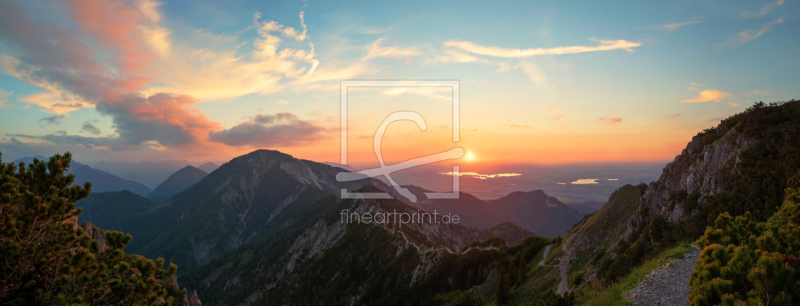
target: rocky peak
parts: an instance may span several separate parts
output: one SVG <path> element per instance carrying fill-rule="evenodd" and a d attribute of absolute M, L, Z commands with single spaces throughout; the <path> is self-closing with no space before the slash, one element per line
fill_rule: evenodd
<path fill-rule="evenodd" d="M 684 192 L 689 195 L 694 194 L 699 204 L 704 204 L 707 197 L 721 192 L 726 183 L 725 179 L 727 175 L 734 172 L 739 161 L 738 154 L 754 140 L 746 137 L 734 127 L 728 128 L 721 124 L 715 128 L 709 129 L 693 137 L 681 154 L 665 167 L 659 180 L 650 183 L 641 199 L 641 205 L 647 213 L 634 215 L 628 222 L 628 234 L 636 229 L 653 215 L 660 214 L 664 216 L 671 222 L 676 222 L 689 212 L 684 211 L 685 199 L 670 199 L 670 195 L 676 192 Z"/>

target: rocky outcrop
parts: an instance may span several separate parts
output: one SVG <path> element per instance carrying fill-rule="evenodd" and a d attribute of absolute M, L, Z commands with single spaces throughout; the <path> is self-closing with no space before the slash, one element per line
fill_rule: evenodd
<path fill-rule="evenodd" d="M 107 247 L 106 231 L 93 225 L 93 224 L 89 222 L 84 222 L 80 227 L 84 229 L 84 233 L 89 237 L 95 239 L 98 243 L 99 251 L 104 251 Z"/>
<path fill-rule="evenodd" d="M 200 300 L 197 295 L 197 291 L 195 289 L 193 292 L 191 296 L 192 297 L 188 297 L 188 292 L 186 288 L 183 288 L 180 293 L 183 298 L 182 300 L 183 302 L 179 305 L 184 306 L 202 306 L 202 304 Z"/>
<path fill-rule="evenodd" d="M 674 160 L 665 167 L 658 181 L 650 183 L 641 200 L 641 205 L 647 213 L 634 215 L 628 223 L 628 234 L 647 221 L 653 215 L 660 214 L 664 216 L 671 222 L 675 222 L 692 213 L 685 211 L 686 197 L 669 197 L 675 192 L 685 192 L 699 197 L 697 201 L 701 205 L 705 203 L 707 197 L 721 192 L 725 185 L 727 175 L 735 172 L 739 161 L 738 154 L 753 141 L 740 133 L 734 128 L 727 129 L 721 124 L 715 128 L 708 130 L 693 137 L 691 142 L 687 146 Z"/>
<path fill-rule="evenodd" d="M 68 223 L 73 225 L 73 229 L 77 229 L 79 225 L 78 224 L 78 216 L 76 215 L 74 216 L 73 216 L 64 221 L 66 223 Z"/>
<path fill-rule="evenodd" d="M 693 213 L 687 210 L 687 202 L 691 201 L 698 207 L 706 203 L 707 198 L 724 191 L 731 173 L 736 173 L 740 153 L 754 141 L 743 135 L 734 128 L 727 128 L 720 124 L 693 137 L 681 154 L 665 167 L 659 179 L 647 185 L 642 184 L 638 186 L 626 185 L 614 192 L 607 203 L 598 211 L 577 225 L 570 233 L 559 256 L 560 263 L 578 260 L 575 264 L 583 266 L 574 270 L 583 272 L 583 278 L 590 281 L 596 278 L 600 261 L 588 261 L 600 252 L 600 257 L 614 258 L 615 245 L 646 224 L 654 215 L 660 215 L 670 222 L 676 222 Z M 559 294 L 568 291 L 560 285 Z M 566 278 L 563 274 L 562 281 Z"/>
<path fill-rule="evenodd" d="M 188 304 L 188 306 L 202 306 L 202 304 L 198 297 L 197 298 L 197 294 L 196 290 L 195 290 L 192 295 L 191 299 L 189 299 Z"/>

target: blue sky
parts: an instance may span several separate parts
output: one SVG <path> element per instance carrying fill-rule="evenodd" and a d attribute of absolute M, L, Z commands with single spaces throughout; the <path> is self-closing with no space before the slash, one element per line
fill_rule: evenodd
<path fill-rule="evenodd" d="M 597 161 L 669 161 L 699 131 L 751 105 L 755 101 L 786 101 L 800 96 L 800 37 L 797 1 L 569 1 L 482 2 L 474 1 L 335 2 L 193 1 L 119 1 L 79 0 L 62 2 L 3 2 L 3 10 L 19 9 L 21 18 L 0 22 L 0 54 L 5 74 L 0 74 L 0 148 L 6 159 L 71 150 L 86 160 L 185 159 L 222 161 L 259 148 L 272 148 L 313 160 L 335 160 L 338 156 L 339 79 L 445 79 L 462 81 L 462 127 L 471 130 L 464 138 L 465 147 L 487 162 L 555 163 Z M 374 91 L 369 102 L 350 115 L 364 126 L 351 135 L 371 134 L 387 110 L 428 104 L 447 93 L 413 90 L 395 95 Z M 386 146 L 412 155 L 421 150 L 408 150 L 408 142 L 431 144 L 437 140 L 407 126 L 394 131 L 398 139 Z M 63 47 L 67 41 L 94 51 L 91 56 L 45 51 L 43 46 Z M 86 85 L 64 75 L 64 71 L 83 73 L 100 81 Z M 353 147 L 366 163 L 371 157 L 371 141 Z M 41 31 L 15 29 L 23 23 Z M 433 115 L 430 125 L 448 120 Z M 48 36 L 60 31 L 65 37 Z M 79 103 L 80 107 L 57 106 Z"/>

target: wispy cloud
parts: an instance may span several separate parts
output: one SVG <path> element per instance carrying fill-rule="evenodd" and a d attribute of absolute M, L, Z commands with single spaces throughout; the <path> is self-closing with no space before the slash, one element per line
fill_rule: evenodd
<path fill-rule="evenodd" d="M 0 106 L 4 105 L 9 100 L 9 96 L 13 94 L 13 91 L 8 91 L 1 89 L 0 90 Z"/>
<path fill-rule="evenodd" d="M 683 103 L 697 103 L 713 101 L 717 101 L 726 98 L 732 95 L 730 93 L 716 90 L 703 90 L 696 96 L 692 98 L 680 101 Z"/>
<path fill-rule="evenodd" d="M 666 117 L 673 119 L 671 118 L 677 118 L 682 115 L 679 113 L 674 113 L 676 114 L 671 114 Z"/>
<path fill-rule="evenodd" d="M 668 24 L 660 25 L 652 27 L 651 28 L 659 29 L 667 31 L 675 31 L 682 27 L 703 22 L 702 18 L 704 18 L 701 16 L 696 18 L 693 20 L 687 21 L 685 22 Z"/>
<path fill-rule="evenodd" d="M 741 94 L 748 97 L 759 95 L 770 96 L 771 95 L 770 91 L 766 90 L 768 91 L 753 90 L 753 91 L 747 93 Z"/>
<path fill-rule="evenodd" d="M 766 23 L 759 29 L 755 29 L 745 30 L 729 37 L 725 41 L 720 43 L 716 43 L 717 46 L 725 46 L 740 45 L 746 43 L 755 39 L 759 37 L 767 32 L 774 26 L 783 22 L 783 18 L 781 18 L 774 21 Z"/>
<path fill-rule="evenodd" d="M 783 0 L 778 0 L 778 1 L 768 4 L 760 9 L 760 10 L 755 11 L 751 11 L 745 12 L 740 15 L 741 18 L 758 18 L 762 17 L 767 14 L 771 11 L 776 7 L 783 5 L 786 2 Z"/>
<path fill-rule="evenodd" d="M 82 126 L 82 130 L 83 132 L 87 132 L 94 135 L 98 135 L 101 134 L 101 130 L 93 125 L 92 122 L 88 121 L 86 121 Z"/>
<path fill-rule="evenodd" d="M 430 97 L 444 101 L 448 102 L 448 103 L 452 101 L 452 88 L 448 87 L 393 87 L 382 91 L 381 93 L 385 95 L 393 97 L 402 95 L 407 94 L 413 94 L 425 96 Z"/>
<path fill-rule="evenodd" d="M 492 62 L 484 59 L 482 59 L 477 57 L 460 50 L 448 49 L 441 52 L 442 53 L 426 59 L 426 63 L 472 63 L 474 62 L 488 64 L 496 64 Z"/>
<path fill-rule="evenodd" d="M 529 79 L 534 85 L 539 86 L 543 86 L 547 85 L 548 81 L 547 77 L 539 66 L 535 64 L 526 62 L 521 64 L 521 70 Z"/>
<path fill-rule="evenodd" d="M 364 34 L 381 34 L 394 31 L 412 22 L 415 18 L 411 18 L 403 21 L 397 22 L 390 26 L 385 28 L 376 27 L 372 26 L 367 26 L 359 27 L 357 32 Z"/>
<path fill-rule="evenodd" d="M 513 123 L 512 120 L 508 120 L 507 122 L 503 124 L 503 126 L 515 128 L 531 128 L 534 126 L 530 125 L 526 125 L 528 124 L 522 125 Z"/>
<path fill-rule="evenodd" d="M 601 44 L 593 46 L 564 46 L 552 48 L 540 48 L 514 49 L 498 47 L 486 46 L 467 41 L 458 41 L 452 40 L 444 43 L 444 47 L 451 48 L 456 48 L 470 53 L 494 57 L 507 58 L 520 58 L 545 55 L 551 55 L 570 54 L 599 51 L 622 50 L 631 51 L 635 48 L 643 45 L 638 42 L 632 42 L 624 40 L 596 40 Z"/>
<path fill-rule="evenodd" d="M 558 112 L 555 116 L 551 117 L 551 121 L 556 121 L 564 117 L 569 113 L 565 112 Z"/>
<path fill-rule="evenodd" d="M 47 125 L 53 124 L 55 125 L 59 125 L 63 122 L 61 120 L 65 118 L 65 115 L 54 115 L 54 116 L 42 118 L 37 122 L 42 123 L 42 126 Z"/>
<path fill-rule="evenodd" d="M 421 54 L 417 48 L 411 47 L 385 46 L 383 44 L 386 38 L 387 37 L 382 37 L 366 47 L 367 53 L 364 57 L 365 60 L 377 58 L 400 58 L 417 56 Z"/>
<path fill-rule="evenodd" d="M 548 112 L 554 112 L 554 115 L 550 117 L 551 121 L 556 121 L 564 117 L 569 113 L 567 112 L 561 112 L 555 109 L 555 105 L 551 105 L 545 110 Z"/>
<path fill-rule="evenodd" d="M 612 124 L 613 124 L 621 122 L 622 120 L 621 118 L 613 117 L 601 117 L 597 120 L 600 121 L 606 122 Z"/>
<path fill-rule="evenodd" d="M 693 82 L 689 84 L 692 86 L 688 87 L 688 90 L 696 91 L 700 91 L 702 89 L 698 87 L 704 87 L 708 85 L 703 84 L 695 83 L 697 82 Z"/>
<path fill-rule="evenodd" d="M 95 148 L 111 148 L 120 147 L 119 138 L 105 137 L 88 137 L 77 135 L 68 135 L 63 131 L 58 131 L 47 135 L 41 136 L 18 134 L 4 134 L 7 136 L 25 138 L 36 141 L 34 143 L 51 146 L 52 145 L 62 146 L 73 145 L 81 146 L 88 149 Z M 24 143 L 30 145 L 29 141 Z M 23 144 L 23 142 L 18 142 L 18 144 Z"/>

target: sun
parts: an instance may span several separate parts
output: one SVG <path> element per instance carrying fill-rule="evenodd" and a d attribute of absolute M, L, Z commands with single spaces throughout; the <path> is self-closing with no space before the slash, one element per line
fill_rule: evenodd
<path fill-rule="evenodd" d="M 474 160 L 474 156 L 472 152 L 467 152 L 465 157 L 466 157 L 467 162 L 468 161 L 470 161 Z"/>

